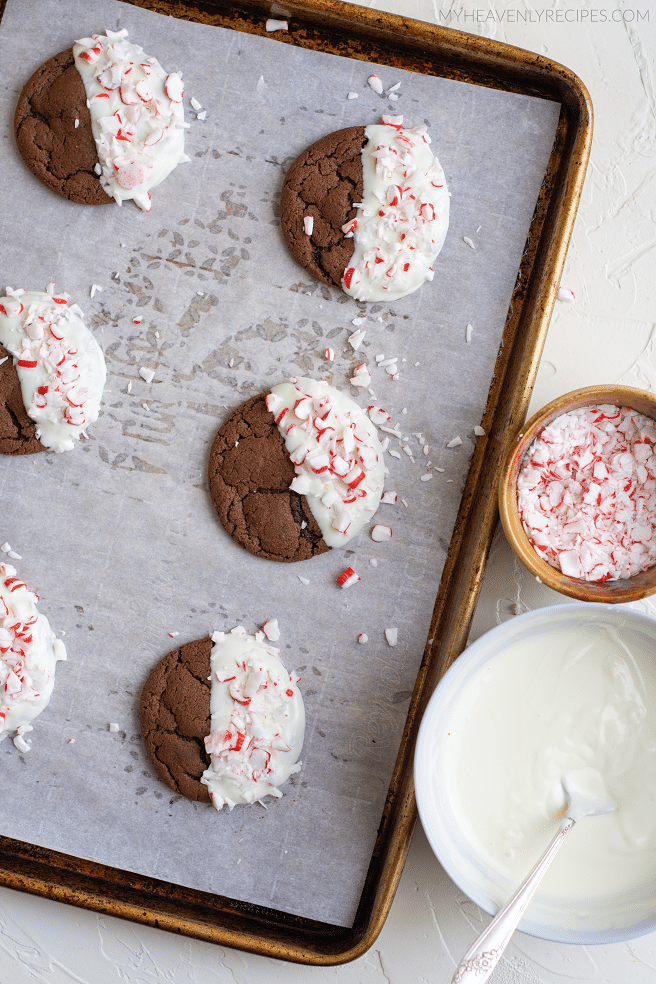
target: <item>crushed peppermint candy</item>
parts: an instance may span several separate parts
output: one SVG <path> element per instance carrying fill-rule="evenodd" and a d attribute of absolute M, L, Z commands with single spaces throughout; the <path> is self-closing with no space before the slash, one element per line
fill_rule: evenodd
<path fill-rule="evenodd" d="M 486 432 L 485 431 L 483 427 L 479 425 L 475 425 L 473 429 L 473 432 L 475 436 L 479 437 L 484 436 Z"/>
<path fill-rule="evenodd" d="M 262 630 L 264 634 L 269 641 L 278 641 L 280 637 L 279 625 L 277 619 L 268 619 L 263 625 Z"/>
<path fill-rule="evenodd" d="M 376 542 L 383 542 L 392 538 L 392 528 L 382 525 L 375 525 L 372 530 L 371 533 L 372 540 Z"/>
<path fill-rule="evenodd" d="M 46 707 L 53 689 L 56 663 L 67 658 L 63 642 L 55 637 L 45 616 L 40 614 L 35 606 L 39 598 L 17 576 L 16 568 L 0 562 L 0 734 L 16 731 L 18 737 L 32 729 L 30 722 Z M 14 740 L 14 744 L 22 751 L 30 750 L 22 747 L 21 743 Z"/>
<path fill-rule="evenodd" d="M 283 796 L 278 787 L 301 768 L 299 760 L 304 738 L 305 716 L 302 697 L 296 685 L 300 678 L 294 673 L 288 673 L 279 658 L 279 651 L 256 637 L 247 634 L 241 625 L 226 633 L 217 631 L 212 634 L 210 711 L 211 715 L 211 732 L 205 738 L 205 746 L 212 762 L 200 780 L 208 789 L 214 809 L 221 810 L 226 804 L 231 811 L 235 805 L 260 801 L 266 795 Z"/>
<path fill-rule="evenodd" d="M 310 215 L 304 217 L 303 222 L 304 227 L 304 231 L 306 235 L 311 236 L 313 231 L 314 223 L 314 217 Z"/>
<path fill-rule="evenodd" d="M 359 387 L 367 388 L 371 383 L 372 378 L 366 364 L 362 364 L 355 369 L 352 377 L 350 377 L 350 381 L 354 386 Z"/>
<path fill-rule="evenodd" d="M 72 450 L 75 441 L 85 436 L 85 428 L 98 419 L 101 397 L 106 378 L 105 360 L 100 347 L 82 320 L 83 314 L 76 303 L 69 304 L 68 294 L 55 295 L 52 283 L 47 292 L 30 292 L 6 288 L 6 296 L 0 298 L 0 341 L 14 357 L 27 414 L 36 423 L 38 436 L 44 446 L 56 452 Z"/>
<path fill-rule="evenodd" d="M 463 236 L 463 240 L 472 250 L 476 249 L 475 245 L 471 239 L 471 238 L 465 236 L 464 238 Z"/>
<path fill-rule="evenodd" d="M 398 628 L 394 627 L 392 628 L 387 628 L 384 630 L 386 639 L 389 646 L 393 647 L 397 645 L 398 637 Z"/>
<path fill-rule="evenodd" d="M 273 32 L 281 30 L 288 31 L 288 20 L 267 19 L 265 27 L 267 32 Z"/>
<path fill-rule="evenodd" d="M 571 289 L 563 287 L 559 287 L 557 294 L 557 299 L 564 302 L 569 303 L 573 303 L 575 300 L 575 294 Z"/>
<path fill-rule="evenodd" d="M 119 724 L 114 722 L 108 724 L 108 729 L 110 733 L 118 733 L 119 731 Z"/>
<path fill-rule="evenodd" d="M 365 633 L 360 633 L 358 636 L 358 643 L 360 644 L 364 644 L 368 642 L 368 635 Z"/>
<path fill-rule="evenodd" d="M 151 369 L 147 367 L 141 367 L 139 370 L 139 375 L 143 378 L 146 383 L 150 384 L 155 376 L 155 372 Z"/>
<path fill-rule="evenodd" d="M 364 329 L 359 328 L 349 336 L 348 341 L 352 348 L 355 350 L 359 349 L 362 342 L 366 333 Z"/>
<path fill-rule="evenodd" d="M 325 358 L 329 361 L 334 361 L 335 357 L 335 352 L 333 348 L 327 347 L 325 353 Z"/>
<path fill-rule="evenodd" d="M 462 441 L 460 437 L 456 435 L 456 437 L 449 441 L 446 445 L 447 448 L 451 449 L 462 445 Z"/>
<path fill-rule="evenodd" d="M 351 100 L 359 98 L 359 97 L 358 93 L 353 92 L 349 92 L 347 95 L 347 99 Z"/>
<path fill-rule="evenodd" d="M 373 74 L 367 80 L 368 84 L 372 90 L 378 94 L 383 94 L 383 83 L 377 75 Z"/>
<path fill-rule="evenodd" d="M 359 406 L 326 382 L 294 377 L 293 382 L 277 385 L 266 397 L 267 407 L 273 414 L 297 474 L 289 488 L 308 497 L 308 505 L 321 529 L 324 540 L 329 546 L 340 546 L 349 541 L 375 513 L 383 491 L 384 473 L 383 452 L 374 426 Z"/>
<path fill-rule="evenodd" d="M 178 164 L 190 159 L 184 152 L 184 135 L 183 84 L 179 73 L 167 74 L 155 58 L 146 58 L 142 48 L 127 41 L 128 31 L 124 30 L 78 39 L 73 48 L 75 64 L 85 85 L 93 134 L 98 153 L 100 182 L 105 191 L 119 204 L 130 198 L 144 211 L 150 211 L 151 205 L 150 190 L 164 180 Z"/>
<path fill-rule="evenodd" d="M 517 497 L 519 515 L 526 533 L 538 555 L 568 576 L 596 582 L 628 578 L 656 563 L 656 423 L 650 418 L 626 407 L 601 405 L 582 408 L 561 415 L 543 429 L 527 451 L 518 476 Z"/>
<path fill-rule="evenodd" d="M 360 577 L 351 567 L 348 567 L 337 577 L 336 582 L 341 588 L 346 588 L 362 580 Z"/>
<path fill-rule="evenodd" d="M 403 129 L 403 116 L 382 116 L 382 123 L 365 127 L 366 142 L 362 150 L 363 182 L 363 202 L 355 204 L 358 214 L 341 228 L 345 235 L 354 237 L 355 249 L 342 280 L 343 291 L 361 301 L 397 299 L 410 293 L 434 276 L 432 264 L 442 247 L 448 227 L 449 197 L 443 170 L 430 150 L 430 138 L 424 125 Z M 370 86 L 379 85 L 382 93 L 382 84 L 376 75 L 368 79 Z"/>

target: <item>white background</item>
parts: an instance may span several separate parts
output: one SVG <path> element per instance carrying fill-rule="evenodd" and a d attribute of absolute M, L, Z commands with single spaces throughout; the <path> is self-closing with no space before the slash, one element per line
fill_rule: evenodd
<path fill-rule="evenodd" d="M 517 0 L 508 4 L 491 0 L 382 0 L 369 6 L 489 36 L 546 55 L 575 71 L 590 91 L 596 115 L 591 159 L 562 283 L 575 291 L 576 303 L 556 305 L 533 397 L 532 410 L 574 387 L 617 381 L 653 389 L 656 382 L 656 354 L 653 350 L 656 225 L 653 206 L 656 199 L 656 10 L 644 0 L 639 4 L 608 0 L 590 3 L 567 0 Z M 346 984 L 406 984 L 413 981 L 449 984 L 457 961 L 487 920 L 445 876 L 418 828 L 391 913 L 379 938 L 367 954 L 346 966 L 323 969 L 286 964 L 190 940 L 0 888 L 0 984 L 126 983 L 233 984 L 335 982 Z M 492 979 L 497 984 L 562 984 L 566 982 L 640 984 L 656 981 L 656 935 L 608 947 L 574 947 L 551 944 L 517 935 Z M 534 583 L 513 558 L 501 534 L 495 540 L 473 628 L 473 636 L 524 609 L 565 600 Z"/>

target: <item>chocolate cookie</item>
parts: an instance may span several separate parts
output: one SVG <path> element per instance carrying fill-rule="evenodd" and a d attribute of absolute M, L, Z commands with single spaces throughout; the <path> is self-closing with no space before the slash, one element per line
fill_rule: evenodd
<path fill-rule="evenodd" d="M 290 486 L 295 477 L 295 471 L 272 413 L 267 410 L 265 395 L 258 395 L 241 404 L 220 428 L 212 445 L 209 462 L 209 489 L 212 500 L 222 525 L 235 541 L 257 556 L 281 562 L 290 562 L 304 560 L 330 549 L 323 539 L 321 531 L 308 506 L 306 497 L 291 490 Z"/>
<path fill-rule="evenodd" d="M 210 764 L 210 758 L 205 750 L 204 737 L 210 733 L 210 657 L 212 643 L 209 638 L 188 643 L 171 652 L 160 661 L 151 672 L 143 688 L 139 709 L 142 735 L 149 758 L 159 778 L 173 790 L 192 800 L 210 803 L 208 787 L 199 781 Z"/>
<path fill-rule="evenodd" d="M 72 202 L 91 205 L 107 204 L 114 201 L 105 192 L 94 169 L 98 164 L 98 156 L 92 133 L 90 116 L 84 83 L 74 63 L 72 49 L 68 49 L 50 59 L 36 71 L 24 86 L 16 109 L 14 123 L 17 144 L 24 161 L 37 178 L 52 190 Z"/>
<path fill-rule="evenodd" d="M 46 450 L 36 436 L 36 426 L 26 413 L 19 378 L 11 356 L 1 343 L 0 346 L 0 453 L 11 455 L 30 454 Z"/>
<path fill-rule="evenodd" d="M 291 166 L 284 181 L 281 197 L 281 226 L 287 245 L 297 262 L 316 278 L 340 289 L 343 276 L 354 250 L 353 238 L 345 239 L 342 226 L 356 216 L 354 204 L 362 201 L 363 187 L 362 148 L 366 141 L 364 127 L 350 127 L 330 134 L 314 144 L 301 154 Z M 303 219 L 307 216 L 313 216 L 313 226 L 310 236 L 305 232 Z"/>

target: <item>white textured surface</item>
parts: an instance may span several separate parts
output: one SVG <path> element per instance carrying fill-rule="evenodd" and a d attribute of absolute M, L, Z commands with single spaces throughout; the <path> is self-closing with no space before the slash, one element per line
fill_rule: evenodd
<path fill-rule="evenodd" d="M 582 0 L 518 0 L 507 4 L 499 0 L 384 0 L 370 6 L 437 23 L 454 25 L 544 54 L 576 71 L 589 89 L 595 110 L 595 133 L 591 161 L 562 283 L 576 292 L 576 303 L 556 305 L 532 403 L 533 410 L 567 390 L 587 384 L 618 381 L 653 389 L 656 383 L 656 345 L 654 337 L 656 228 L 653 206 L 656 183 L 656 11 L 644 0 L 637 6 L 617 0 L 601 0 L 593 5 Z M 0 888 L 0 981 L 15 984 L 110 984 L 115 981 L 130 984 L 261 984 L 323 984 L 406 984 L 410 981 L 449 984 L 456 963 L 482 927 L 482 915 L 444 875 L 420 830 L 416 834 L 398 892 L 385 928 L 369 953 L 349 965 L 324 969 L 283 964 L 133 925 Z M 517 935 L 492 978 L 493 984 L 645 984 L 656 980 L 656 935 L 618 946 L 590 948 L 555 945 Z M 514 560 L 501 534 L 497 535 L 473 629 L 474 635 L 526 608 L 564 600 L 535 583 Z M 597 23 L 590 23 L 592 7 L 597 11 Z M 627 22 L 612 21 L 623 12 Z"/>

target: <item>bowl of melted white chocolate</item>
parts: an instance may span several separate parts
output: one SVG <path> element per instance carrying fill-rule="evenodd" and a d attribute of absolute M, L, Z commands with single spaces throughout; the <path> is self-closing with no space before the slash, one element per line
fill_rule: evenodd
<path fill-rule="evenodd" d="M 551 941 L 582 944 L 618 942 L 656 931 L 656 618 L 635 610 L 610 605 L 574 603 L 535 610 L 508 620 L 476 640 L 450 667 L 433 694 L 421 724 L 415 756 L 415 785 L 420 818 L 434 853 L 454 882 L 486 912 L 493 914 L 503 905 L 535 864 L 563 820 L 567 806 L 561 778 L 572 769 L 591 768 L 599 773 L 618 808 L 605 816 L 591 817 L 574 827 L 531 902 L 518 929 Z"/>

